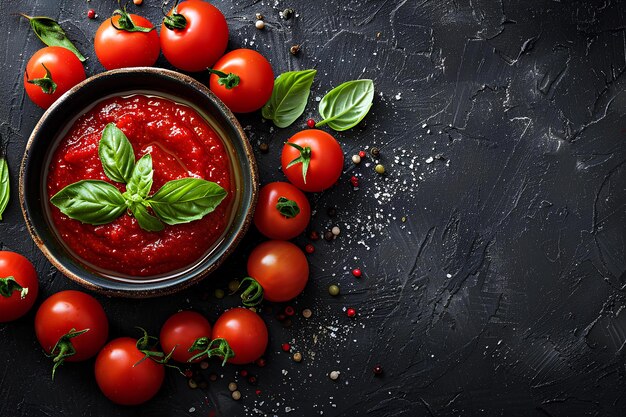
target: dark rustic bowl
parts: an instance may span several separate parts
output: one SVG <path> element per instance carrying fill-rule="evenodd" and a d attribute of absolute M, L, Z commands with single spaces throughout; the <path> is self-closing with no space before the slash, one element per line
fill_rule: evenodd
<path fill-rule="evenodd" d="M 47 110 L 34 129 L 27 144 L 21 167 L 19 190 L 20 200 L 27 227 L 34 241 L 51 263 L 66 276 L 84 286 L 107 295 L 141 298 L 169 294 L 198 282 L 217 268 L 235 248 L 249 227 L 256 202 L 258 187 L 258 177 L 256 164 L 251 147 L 239 123 L 232 113 L 207 87 L 188 76 L 168 70 L 155 68 L 132 68 L 111 71 L 96 75 L 79 84 L 66 93 Z M 95 103 L 107 97 L 135 93 L 152 94 L 190 105 L 210 119 L 229 151 L 233 173 L 234 190 L 233 217 L 222 239 L 198 262 L 181 271 L 156 276 L 133 279 L 111 273 L 105 273 L 87 266 L 67 248 L 57 235 L 48 216 L 46 184 L 47 164 L 52 153 L 72 122 Z"/>

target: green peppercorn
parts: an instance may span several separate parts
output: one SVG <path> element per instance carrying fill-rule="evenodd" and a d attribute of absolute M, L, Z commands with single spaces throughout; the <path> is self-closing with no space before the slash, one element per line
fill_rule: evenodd
<path fill-rule="evenodd" d="M 228 284 L 228 288 L 229 292 L 233 293 L 237 291 L 239 287 L 240 284 L 238 280 L 231 280 Z"/>
<path fill-rule="evenodd" d="M 333 296 L 338 296 L 340 293 L 340 287 L 337 285 L 333 285 L 330 285 L 328 289 L 329 294 Z"/>
<path fill-rule="evenodd" d="M 381 164 L 377 164 L 375 167 L 375 169 L 376 173 L 381 174 L 381 175 L 385 173 L 385 167 Z"/>
<path fill-rule="evenodd" d="M 219 288 L 215 290 L 214 294 L 216 298 L 220 299 L 224 298 L 225 294 L 225 291 L 222 289 Z"/>

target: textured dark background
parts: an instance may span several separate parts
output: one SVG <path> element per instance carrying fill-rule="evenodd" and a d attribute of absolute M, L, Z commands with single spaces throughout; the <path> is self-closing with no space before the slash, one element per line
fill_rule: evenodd
<path fill-rule="evenodd" d="M 195 416 L 294 415 L 357 416 L 626 416 L 626 293 L 626 93 L 626 5 L 617 1 L 582 1 L 410 0 L 302 1 L 215 1 L 226 16 L 231 30 L 230 48 L 251 47 L 268 56 L 276 72 L 317 67 L 318 73 L 305 116 L 289 129 L 275 130 L 256 113 L 240 119 L 256 149 L 261 141 L 270 143 L 270 154 L 256 153 L 263 183 L 284 178 L 278 170 L 281 143 L 301 128 L 307 116 L 316 117 L 317 99 L 338 83 L 355 78 L 373 78 L 377 92 L 372 110 L 360 127 L 337 135 L 346 153 L 345 173 L 337 187 L 310 198 L 316 212 L 311 225 L 320 232 L 336 224 L 343 232 L 334 242 L 316 241 L 310 284 L 293 306 L 313 309 L 313 318 L 296 317 L 287 329 L 270 313 L 264 314 L 271 336 L 266 368 L 244 367 L 259 378 L 255 387 L 235 377 L 238 367 L 210 368 L 224 377 L 204 390 L 190 390 L 184 378 L 171 371 L 158 397 L 140 408 L 115 407 L 100 394 L 92 374 L 93 362 L 65 365 L 52 384 L 49 365 L 33 335 L 33 313 L 16 322 L 0 326 L 0 416 Z M 1 86 L 0 123 L 8 148 L 14 192 L 0 231 L 0 246 L 21 252 L 34 261 L 40 275 L 43 296 L 76 286 L 50 266 L 28 237 L 17 200 L 17 172 L 27 137 L 42 113 L 25 96 L 21 82 L 26 60 L 42 45 L 15 12 L 56 17 L 86 56 L 88 75 L 102 71 L 93 52 L 92 38 L 99 23 L 116 7 L 115 1 L 0 1 Z M 214 319 L 237 299 L 215 300 L 212 290 L 243 274 L 246 255 L 262 239 L 254 229 L 222 269 L 201 284 L 176 296 L 140 301 L 100 298 L 112 322 L 111 336 L 133 334 L 135 324 L 157 333 L 163 320 L 178 309 L 194 308 Z M 375 144 L 389 175 L 374 174 L 371 158 L 354 167 L 348 157 Z M 138 10 L 155 22 L 160 19 L 160 2 L 147 0 Z M 279 347 L 287 341 L 304 354 L 304 362 L 296 364 Z M 236 403 L 225 386 L 237 379 L 244 397 Z M 325 290 L 330 283 L 340 283 L 344 295 L 332 299 Z M 254 13 L 265 15 L 266 30 L 254 29 Z M 292 6 L 298 16 L 282 21 L 278 12 Z M 343 310 L 350 305 L 359 310 L 357 319 L 347 319 Z M 294 42 L 304 45 L 297 58 L 287 52 Z M 358 281 L 348 271 L 358 265 L 365 275 Z M 370 368 L 380 362 L 385 376 L 376 378 Z M 353 191 L 349 176 L 359 175 L 361 188 Z M 85 18 L 90 6 L 100 14 L 96 21 Z M 337 382 L 327 378 L 330 370 L 342 372 Z M 337 206 L 337 218 L 326 216 L 330 206 Z M 161 57 L 157 65 L 170 68 Z"/>

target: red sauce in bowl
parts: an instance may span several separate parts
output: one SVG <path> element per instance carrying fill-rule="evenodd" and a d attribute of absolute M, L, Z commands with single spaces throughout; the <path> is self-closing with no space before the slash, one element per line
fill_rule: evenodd
<path fill-rule="evenodd" d="M 71 219 L 50 203 L 51 219 L 60 237 L 71 250 L 88 263 L 105 270 L 133 277 L 144 277 L 162 274 L 188 267 L 202 258 L 222 235 L 229 221 L 232 196 L 230 162 L 226 149 L 218 135 L 201 116 L 191 107 L 160 97 L 135 95 L 128 97 L 115 97 L 104 100 L 76 120 L 55 150 L 50 163 L 47 179 L 48 198 L 69 184 L 86 179 L 102 180 L 112 183 L 124 193 L 125 185 L 113 182 L 104 173 L 98 154 L 98 146 L 104 127 L 111 122 L 121 129 L 131 142 L 137 159 L 149 152 L 153 160 L 154 180 L 151 195 L 168 181 L 188 177 L 202 178 L 217 183 L 229 193 L 214 211 L 198 221 L 167 227 L 160 232 L 149 232 L 140 228 L 135 218 L 124 214 L 110 224 L 95 226 Z"/>

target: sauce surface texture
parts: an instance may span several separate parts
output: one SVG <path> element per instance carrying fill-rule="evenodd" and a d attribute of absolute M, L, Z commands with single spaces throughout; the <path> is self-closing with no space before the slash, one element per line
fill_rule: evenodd
<path fill-rule="evenodd" d="M 217 183 L 227 191 L 228 195 L 214 211 L 199 220 L 189 223 L 166 227 L 162 232 L 148 232 L 140 228 L 135 218 L 125 214 L 109 224 L 94 226 L 68 218 L 50 203 L 52 221 L 63 241 L 78 255 L 88 262 L 100 268 L 130 276 L 143 277 L 161 274 L 190 266 L 202 257 L 222 234 L 228 221 L 232 197 L 229 160 L 225 148 L 218 135 L 194 109 L 164 98 L 136 95 L 128 97 L 115 97 L 102 101 L 76 121 L 56 149 L 50 164 L 47 181 L 47 190 L 49 198 L 69 184 L 85 179 L 104 180 L 125 191 L 125 185 L 113 182 L 104 173 L 98 154 L 98 147 L 104 127 L 111 122 L 124 132 L 134 149 L 136 160 L 149 152 L 153 158 L 154 181 L 150 195 L 155 192 L 168 181 L 188 177 L 202 178 Z"/>

